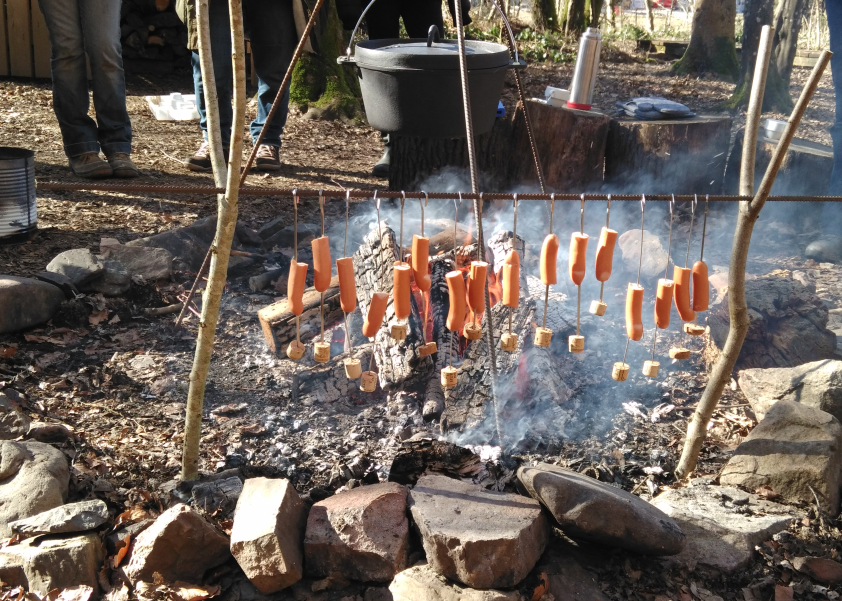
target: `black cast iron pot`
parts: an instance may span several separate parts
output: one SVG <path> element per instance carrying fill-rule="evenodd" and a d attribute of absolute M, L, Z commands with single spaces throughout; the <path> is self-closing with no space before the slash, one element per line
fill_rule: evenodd
<path fill-rule="evenodd" d="M 429 39 L 388 39 L 357 42 L 354 56 L 338 57 L 339 64 L 356 64 L 366 113 L 371 127 L 379 131 L 401 135 L 426 138 L 457 138 L 466 136 L 457 40 L 437 40 L 437 32 L 432 29 Z M 490 131 L 493 127 L 507 69 L 526 67 L 524 62 L 511 60 L 506 46 L 492 42 L 466 41 L 466 53 L 474 135 Z"/>

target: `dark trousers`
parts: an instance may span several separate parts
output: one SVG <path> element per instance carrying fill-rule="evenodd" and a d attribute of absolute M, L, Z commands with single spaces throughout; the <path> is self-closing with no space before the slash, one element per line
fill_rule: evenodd
<path fill-rule="evenodd" d="M 402 16 L 405 28 L 410 38 L 426 38 L 431 25 L 436 25 L 444 38 L 444 26 L 440 0 L 377 0 L 366 15 L 366 19 L 370 39 L 398 38 L 400 30 L 400 20 Z"/>

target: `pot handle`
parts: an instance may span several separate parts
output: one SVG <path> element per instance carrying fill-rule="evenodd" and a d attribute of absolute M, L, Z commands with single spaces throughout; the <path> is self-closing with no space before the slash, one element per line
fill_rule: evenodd
<path fill-rule="evenodd" d="M 346 50 L 346 56 L 350 58 L 351 54 L 351 48 L 353 44 L 357 30 L 358 30 L 365 16 L 376 0 L 372 0 L 366 7 L 363 11 L 352 32 L 350 39 L 349 44 Z"/>
<path fill-rule="evenodd" d="M 431 47 L 433 43 L 440 43 L 440 36 L 438 28 L 434 23 L 429 29 L 427 39 L 427 47 Z"/>
<path fill-rule="evenodd" d="M 510 62 L 507 66 L 508 69 L 524 69 L 527 67 L 527 63 L 522 59 L 517 59 Z"/>

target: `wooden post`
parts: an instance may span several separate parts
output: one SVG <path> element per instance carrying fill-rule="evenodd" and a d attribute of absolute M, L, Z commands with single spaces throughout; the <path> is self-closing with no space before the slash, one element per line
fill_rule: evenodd
<path fill-rule="evenodd" d="M 753 194 L 754 186 L 754 171 L 756 147 L 757 140 L 770 57 L 772 52 L 773 30 L 766 24 L 762 30 L 759 44 L 750 97 L 747 113 L 740 173 L 740 195 L 749 196 Z"/>

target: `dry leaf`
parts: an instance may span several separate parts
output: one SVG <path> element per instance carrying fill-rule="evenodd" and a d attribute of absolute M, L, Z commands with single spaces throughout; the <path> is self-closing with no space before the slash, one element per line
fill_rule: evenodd
<path fill-rule="evenodd" d="M 109 325 L 114 325 L 121 322 L 120 321 L 119 315 L 115 314 L 113 318 L 110 320 L 108 322 Z"/>
<path fill-rule="evenodd" d="M 241 434 L 245 436 L 260 436 L 265 435 L 267 431 L 265 427 L 259 424 L 251 424 L 241 428 Z"/>
<path fill-rule="evenodd" d="M 96 326 L 108 318 L 108 312 L 106 308 L 102 310 L 97 312 L 92 312 L 88 319 L 91 325 Z"/>
<path fill-rule="evenodd" d="M 0 346 L 0 358 L 10 358 L 14 356 L 17 352 L 17 348 L 11 346 L 7 347 L 3 346 Z"/>
<path fill-rule="evenodd" d="M 129 595 L 129 590 L 125 583 L 121 583 L 120 586 L 113 589 L 102 598 L 106 601 L 128 601 Z"/>
<path fill-rule="evenodd" d="M 211 413 L 214 415 L 229 415 L 233 414 L 238 413 L 248 408 L 248 403 L 241 403 L 239 404 L 229 404 L 223 405 L 212 410 Z"/>
<path fill-rule="evenodd" d="M 113 569 L 118 568 L 122 561 L 125 557 L 129 549 L 131 540 L 131 534 L 129 533 L 122 539 L 123 545 L 112 558 L 111 564 Z"/>
<path fill-rule="evenodd" d="M 755 494 L 756 494 L 768 500 L 773 500 L 780 499 L 781 495 L 773 490 L 770 486 L 765 485 L 755 490 Z"/>
<path fill-rule="evenodd" d="M 203 587 L 179 581 L 173 584 L 172 588 L 177 598 L 175 601 L 201 601 L 215 597 L 221 592 L 221 587 L 217 585 L 207 587 Z"/>
<path fill-rule="evenodd" d="M 794 597 L 794 589 L 788 586 L 778 584 L 775 588 L 775 601 L 793 601 Z"/>
<path fill-rule="evenodd" d="M 78 586 L 67 588 L 62 591 L 61 592 L 58 597 L 58 601 L 88 601 L 94 593 L 93 588 L 87 585 L 78 585 Z"/>
<path fill-rule="evenodd" d="M 147 519 L 152 519 L 153 516 L 144 508 L 135 506 L 118 515 L 115 522 L 115 527 L 122 525 L 126 523 L 131 523 Z"/>

